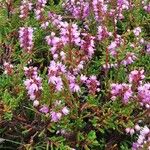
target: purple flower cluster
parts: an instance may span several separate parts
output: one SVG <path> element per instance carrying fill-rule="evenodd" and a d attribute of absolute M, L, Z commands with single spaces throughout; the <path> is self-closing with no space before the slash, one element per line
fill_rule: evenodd
<path fill-rule="evenodd" d="M 131 64 L 134 63 L 135 60 L 137 60 L 137 58 L 134 53 L 128 52 L 127 53 L 125 57 L 121 62 L 122 65 L 126 66 Z"/>
<path fill-rule="evenodd" d="M 64 80 L 67 80 L 68 85 L 71 92 L 79 92 L 80 94 L 81 90 L 80 85 L 82 85 L 82 81 L 78 79 L 78 74 L 79 76 L 82 69 L 83 71 L 84 65 L 90 58 L 91 60 L 93 53 L 94 55 L 95 48 L 94 41 L 95 37 L 91 36 L 92 35 L 86 33 L 82 33 L 78 28 L 77 24 L 70 24 L 66 22 L 61 22 L 60 33 L 60 37 L 56 37 L 54 32 L 50 33 L 52 34 L 48 36 L 47 35 L 46 40 L 49 46 L 51 47 L 50 50 L 53 57 L 54 61 L 51 61 L 50 64 L 48 71 L 49 84 L 54 90 L 58 92 L 62 91 L 65 87 Z M 92 76 L 88 79 L 87 77 L 85 82 L 89 90 L 89 93 L 94 95 L 99 90 L 98 86 L 100 85 L 95 76 Z M 66 50 L 66 47 L 68 47 L 68 50 Z"/>
<path fill-rule="evenodd" d="M 142 3 L 143 7 L 146 12 L 150 13 L 150 2 L 147 0 L 143 0 Z"/>
<path fill-rule="evenodd" d="M 145 78 L 144 71 L 145 70 L 135 70 L 131 71 L 131 73 L 129 75 L 129 83 L 130 83 L 134 84 L 138 86 L 140 84 L 142 84 L 142 80 Z"/>
<path fill-rule="evenodd" d="M 101 22 L 100 21 L 104 20 L 104 18 L 107 12 L 108 9 L 107 6 L 108 8 L 107 4 L 104 3 L 104 0 L 92 0 L 92 6 L 95 18 L 97 22 Z"/>
<path fill-rule="evenodd" d="M 98 93 L 100 90 L 100 88 L 97 88 L 100 86 L 100 82 L 97 80 L 96 76 L 93 76 L 89 77 L 86 81 L 86 85 L 88 88 L 90 94 L 95 95 L 97 91 Z"/>
<path fill-rule="evenodd" d="M 133 31 L 133 32 L 136 37 L 140 35 L 141 31 L 141 28 L 140 27 L 136 27 Z"/>
<path fill-rule="evenodd" d="M 44 7 L 46 6 L 47 0 L 37 0 L 36 5 L 36 7 L 34 11 L 35 12 L 35 16 L 37 20 L 42 20 L 43 19 L 43 15 Z"/>
<path fill-rule="evenodd" d="M 134 70 L 129 74 L 128 79 L 130 84 L 122 83 L 124 84 L 111 84 L 111 99 L 114 100 L 117 98 L 121 98 L 121 101 L 122 99 L 124 103 L 128 103 L 131 98 L 132 98 L 139 102 L 140 105 L 146 107 L 146 109 L 150 109 L 150 83 L 147 83 L 143 84 L 143 80 L 145 79 L 144 70 Z"/>
<path fill-rule="evenodd" d="M 143 149 L 148 150 L 150 149 L 149 142 L 150 144 L 150 129 L 146 126 L 142 127 L 140 127 L 138 131 L 139 132 L 137 141 L 132 144 L 132 150 L 139 150 Z"/>
<path fill-rule="evenodd" d="M 88 15 L 89 17 L 90 9 L 90 4 L 84 0 L 78 0 L 80 1 L 72 0 L 67 0 L 63 5 L 63 6 L 67 11 L 71 13 L 72 16 L 78 19 L 85 19 Z"/>
<path fill-rule="evenodd" d="M 133 85 L 124 83 L 122 84 L 117 84 L 119 83 L 115 84 L 114 83 L 112 84 L 111 85 L 111 99 L 114 100 L 118 97 L 122 99 L 123 101 L 123 103 L 128 103 L 131 98 L 132 98 L 133 94 L 131 87 Z"/>
<path fill-rule="evenodd" d="M 33 28 L 31 27 L 20 27 L 19 33 L 19 37 L 20 47 L 26 52 L 31 53 L 33 46 Z"/>
<path fill-rule="evenodd" d="M 119 19 L 124 19 L 123 10 L 129 9 L 130 5 L 131 6 L 128 0 L 117 0 L 117 16 L 115 16 Z"/>
<path fill-rule="evenodd" d="M 80 32 L 79 32 L 77 24 L 70 24 L 66 22 L 62 22 L 60 30 L 60 37 L 62 41 L 65 45 L 68 44 L 70 45 L 75 44 L 78 46 L 80 46 L 81 39 L 80 38 Z"/>
<path fill-rule="evenodd" d="M 147 84 L 141 85 L 138 87 L 138 98 L 141 103 L 141 105 L 145 106 L 147 109 L 150 109 L 150 83 L 145 83 Z"/>
<path fill-rule="evenodd" d="M 32 9 L 32 5 L 34 5 L 30 2 L 26 0 L 24 0 L 21 2 L 20 11 L 20 16 L 18 16 L 22 19 L 24 19 L 28 17 L 29 13 L 29 11 L 33 10 Z"/>
<path fill-rule="evenodd" d="M 48 67 L 48 72 L 49 84 L 54 86 L 55 91 L 57 91 L 57 92 L 62 90 L 63 88 L 63 82 L 61 76 L 61 75 L 66 73 L 66 68 L 61 62 L 57 62 L 57 64 L 55 61 L 51 61 L 50 64 L 49 69 Z"/>
<path fill-rule="evenodd" d="M 108 45 L 108 49 L 109 51 L 111 56 L 115 57 L 117 54 L 117 48 L 119 48 L 123 43 L 123 38 L 122 40 L 121 36 L 117 35 L 117 39 L 116 37 L 115 40 L 111 42 L 109 46 Z"/>
<path fill-rule="evenodd" d="M 112 34 L 111 32 L 108 32 L 107 28 L 104 26 L 98 26 L 98 35 L 97 36 L 99 41 L 100 39 L 100 41 L 105 39 L 106 38 L 113 35 Z"/>
<path fill-rule="evenodd" d="M 52 12 L 48 12 L 48 17 L 44 19 L 46 20 L 42 21 L 41 27 L 44 29 L 46 29 L 49 25 L 50 24 L 51 24 L 55 27 L 59 29 L 61 28 L 62 20 L 62 16 L 60 15 L 58 15 Z"/>
<path fill-rule="evenodd" d="M 61 119 L 63 115 L 65 116 L 69 114 L 69 108 L 66 106 L 62 105 L 62 101 L 58 100 L 54 103 L 54 104 L 52 108 L 53 109 L 49 109 L 49 107 L 45 105 L 41 106 L 40 110 L 39 111 L 45 114 L 49 114 L 51 118 L 52 123 L 53 122 L 57 122 Z"/>
<path fill-rule="evenodd" d="M 110 2 L 109 0 L 106 1 L 102 0 L 92 0 L 91 2 L 84 0 L 68 0 L 63 4 L 65 8 L 71 15 L 74 20 L 69 22 L 60 15 L 58 15 L 52 12 L 48 12 L 48 14 L 45 18 L 44 9 L 48 0 L 37 0 L 34 11 L 37 20 L 39 20 L 41 26 L 44 30 L 51 24 L 53 29 L 51 33 L 45 37 L 47 43 L 50 49 L 52 59 L 48 68 L 48 83 L 50 91 L 51 92 L 62 96 L 65 100 L 75 95 L 82 95 L 82 90 L 87 90 L 89 95 L 96 95 L 96 93 L 100 91 L 100 83 L 95 75 L 88 76 L 83 73 L 84 67 L 92 58 L 97 47 L 97 43 L 102 44 L 104 40 L 108 41 L 105 48 L 108 52 L 108 58 L 106 58 L 106 63 L 103 65 L 104 69 L 117 68 L 126 66 L 132 64 L 138 57 L 132 52 L 127 52 L 123 57 L 119 57 L 119 54 L 123 54 L 120 50 L 126 49 L 126 42 L 124 36 L 117 34 L 117 21 L 124 18 L 124 10 L 131 8 L 132 4 L 127 0 L 117 0 L 116 11 L 114 8 L 108 7 Z M 24 82 L 29 98 L 33 101 L 33 105 L 42 113 L 51 118 L 51 122 L 59 122 L 63 116 L 68 115 L 70 111 L 65 102 L 58 100 L 51 105 L 46 103 L 44 104 L 40 101 L 42 90 L 42 79 L 38 75 L 37 67 L 26 67 L 24 68 L 26 79 Z M 128 83 L 112 83 L 110 92 L 112 100 L 121 99 L 124 104 L 126 104 L 131 100 L 135 100 L 148 109 L 150 108 L 150 83 L 143 84 L 145 79 L 144 70 L 132 70 L 128 76 Z M 21 48 L 27 52 L 31 52 L 33 48 L 33 28 L 29 27 L 21 27 L 19 31 L 19 39 Z M 136 143 L 133 144 L 133 150 L 137 150 L 149 142 L 149 135 L 150 135 L 148 127 L 144 127 L 143 129 L 136 124 L 135 128 L 127 128 L 126 132 L 132 135 L 137 131 L 141 131 Z M 22 1 L 20 18 L 27 18 L 29 12 L 32 8 L 32 4 L 26 1 Z M 97 24 L 96 27 L 98 33 L 92 34 L 87 29 L 91 30 L 88 25 L 91 20 L 86 24 L 86 18 L 93 14 Z M 131 32 L 137 38 L 141 45 L 145 42 L 141 37 L 142 27 L 136 27 Z M 113 25 L 114 25 L 113 30 L 107 27 L 104 23 L 108 16 L 111 16 Z M 83 27 L 85 24 L 87 28 L 82 30 L 75 21 L 78 19 L 83 19 Z M 12 68 L 9 64 L 5 64 L 5 69 L 8 74 Z M 130 45 L 134 50 L 136 43 Z M 147 51 L 149 54 L 149 45 L 147 45 Z M 116 60 L 112 64 L 111 59 Z M 65 95 L 66 91 L 69 92 Z M 130 35 L 130 29 L 128 33 Z M 52 98 L 53 101 L 56 98 Z"/>
<path fill-rule="evenodd" d="M 81 40 L 81 49 L 86 57 L 86 59 L 91 59 L 95 51 L 95 47 L 94 43 L 95 37 L 90 35 L 90 34 L 83 33 L 82 36 L 83 34 L 83 40 Z"/>
<path fill-rule="evenodd" d="M 28 94 L 30 98 L 30 100 L 34 101 L 33 103 L 36 107 L 39 103 L 38 101 L 41 94 L 42 88 L 43 90 L 42 85 L 42 78 L 38 76 L 37 69 L 36 67 L 28 67 L 30 68 L 25 67 L 24 69 L 26 78 L 27 78 L 24 82 L 25 87 L 26 85 L 26 89 L 28 92 Z"/>

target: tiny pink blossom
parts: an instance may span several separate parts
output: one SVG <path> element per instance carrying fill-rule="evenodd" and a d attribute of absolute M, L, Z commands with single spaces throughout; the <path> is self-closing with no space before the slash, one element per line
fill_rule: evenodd
<path fill-rule="evenodd" d="M 62 112 L 64 115 L 68 115 L 69 113 L 69 109 L 66 107 L 65 106 L 62 110 Z"/>

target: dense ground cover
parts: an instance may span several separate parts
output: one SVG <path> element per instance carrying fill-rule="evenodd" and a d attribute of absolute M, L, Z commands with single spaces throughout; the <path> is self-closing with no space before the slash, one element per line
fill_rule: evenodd
<path fill-rule="evenodd" d="M 0 149 L 41 150 L 128 150 L 150 150 L 150 38 L 150 3 L 146 0 L 62 0 L 58 1 L 48 0 L 1 0 L 0 3 Z"/>

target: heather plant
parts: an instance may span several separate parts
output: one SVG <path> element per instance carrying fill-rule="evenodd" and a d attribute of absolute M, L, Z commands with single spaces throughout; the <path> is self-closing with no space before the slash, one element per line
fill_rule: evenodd
<path fill-rule="evenodd" d="M 0 103 L 0 149 L 50 150 L 109 150 L 113 149 L 126 150 L 150 150 L 150 77 L 150 41 L 149 37 L 150 3 L 146 0 L 141 1 L 137 0 L 133 1 L 129 0 L 54 0 L 2 0 L 0 3 Z"/>

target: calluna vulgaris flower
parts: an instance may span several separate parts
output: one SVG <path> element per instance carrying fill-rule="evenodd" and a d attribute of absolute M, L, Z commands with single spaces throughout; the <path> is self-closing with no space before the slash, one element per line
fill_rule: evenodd
<path fill-rule="evenodd" d="M 99 41 L 100 39 L 100 41 L 105 39 L 106 38 L 113 35 L 112 34 L 111 32 L 108 32 L 107 28 L 104 26 L 98 26 L 98 35 L 97 36 Z"/>
<path fill-rule="evenodd" d="M 136 27 L 133 31 L 133 33 L 136 35 L 134 36 L 139 36 L 141 32 L 141 28 L 140 27 Z"/>
<path fill-rule="evenodd" d="M 111 99 L 114 100 L 118 97 L 121 98 L 124 103 L 128 103 L 128 101 L 132 98 L 133 94 L 132 90 L 131 89 L 131 84 L 125 84 L 127 83 L 120 84 L 116 83 L 118 84 L 113 83 L 112 85 L 111 83 L 111 97 L 112 95 Z"/>
<path fill-rule="evenodd" d="M 44 16 L 43 15 L 44 7 L 46 6 L 47 0 L 37 0 L 36 5 L 36 7 L 34 11 L 35 12 L 35 16 L 37 20 L 42 20 Z"/>
<path fill-rule="evenodd" d="M 121 62 L 122 65 L 126 66 L 131 64 L 134 63 L 135 60 L 137 60 L 137 58 L 134 53 L 128 52 L 127 53 L 125 57 Z"/>
<path fill-rule="evenodd" d="M 89 14 L 90 10 L 90 6 L 89 2 L 87 2 L 84 0 L 77 0 L 79 1 L 71 0 L 67 0 L 63 5 L 66 10 L 71 13 L 72 16 L 78 19 L 82 19 L 86 18 Z"/>
<path fill-rule="evenodd" d="M 20 47 L 24 49 L 22 50 L 25 50 L 27 52 L 31 52 L 31 51 L 33 47 L 33 28 L 31 27 L 20 27 L 19 33 L 19 37 Z"/>
<path fill-rule="evenodd" d="M 129 75 L 129 83 L 138 84 L 140 83 L 141 84 L 143 79 L 145 78 L 144 71 L 145 70 L 135 70 L 131 71 L 131 73 Z"/>
<path fill-rule="evenodd" d="M 80 46 L 81 39 L 80 38 L 80 33 L 78 29 L 78 26 L 75 24 L 70 24 L 66 22 L 64 22 L 61 24 L 60 33 L 60 37 L 63 43 L 66 44 L 71 44 L 69 45 L 75 44 L 79 46 Z"/>
<path fill-rule="evenodd" d="M 51 61 L 50 64 L 49 69 L 48 67 L 48 72 L 49 84 L 54 86 L 55 90 L 56 91 L 60 91 L 64 88 L 63 86 L 63 82 L 61 76 L 62 74 L 66 72 L 66 69 L 65 64 L 64 66 L 61 62 L 57 62 L 57 64 L 55 61 Z"/>
<path fill-rule="evenodd" d="M 93 76 L 89 77 L 86 81 L 86 86 L 88 87 L 89 93 L 94 95 L 95 93 L 100 91 L 100 89 L 98 87 L 100 86 L 100 82 L 97 80 L 96 76 Z"/>
<path fill-rule="evenodd" d="M 117 48 L 121 46 L 123 42 L 123 40 L 120 35 L 117 35 L 117 36 L 114 41 L 112 41 L 108 47 L 108 49 L 110 53 L 111 56 L 115 57 L 117 54 Z"/>
<path fill-rule="evenodd" d="M 20 16 L 19 17 L 23 19 L 27 18 L 29 14 L 29 10 L 30 12 L 32 10 L 32 6 L 33 4 L 27 0 L 23 0 L 21 3 L 20 10 Z"/>
<path fill-rule="evenodd" d="M 25 85 L 28 92 L 28 96 L 29 94 L 30 100 L 31 100 L 33 101 L 38 99 L 41 93 L 42 88 L 43 90 L 42 85 L 42 78 L 38 76 L 37 72 L 37 68 L 35 67 L 28 67 L 30 68 L 25 67 L 25 74 L 27 78 L 24 82 Z M 35 104 L 37 102 L 34 102 L 34 106 Z"/>
<path fill-rule="evenodd" d="M 83 39 L 81 41 L 81 50 L 82 50 L 84 54 L 87 59 L 91 59 L 95 51 L 95 47 L 94 42 L 95 37 L 90 35 L 91 34 L 82 33 L 83 37 Z"/>
<path fill-rule="evenodd" d="M 150 148 L 149 144 L 150 142 L 150 129 L 146 126 L 145 126 L 139 130 L 141 131 L 139 132 L 137 141 L 132 144 L 132 150 L 143 150 L 141 149 L 149 150 Z"/>
<path fill-rule="evenodd" d="M 54 105 L 51 110 L 50 113 L 52 123 L 53 122 L 57 122 L 61 119 L 64 114 L 65 116 L 69 114 L 69 110 L 67 106 L 62 107 L 61 106 L 62 102 L 60 99 L 59 101 L 57 100 L 54 104 Z M 61 107 L 60 109 L 59 107 L 60 107 Z M 59 109 L 58 111 L 58 107 Z"/>
<path fill-rule="evenodd" d="M 139 101 L 149 109 L 150 107 L 150 83 L 147 83 L 138 87 L 138 95 Z"/>
<path fill-rule="evenodd" d="M 107 12 L 107 4 L 104 3 L 104 0 L 92 0 L 92 4 L 93 8 L 94 16 L 97 22 L 99 22 L 105 19 L 104 18 L 104 17 Z"/>

